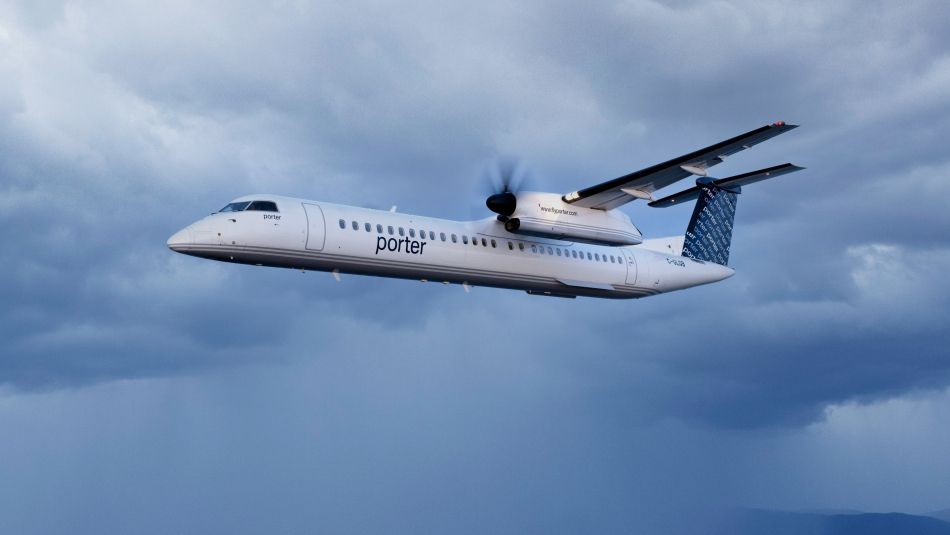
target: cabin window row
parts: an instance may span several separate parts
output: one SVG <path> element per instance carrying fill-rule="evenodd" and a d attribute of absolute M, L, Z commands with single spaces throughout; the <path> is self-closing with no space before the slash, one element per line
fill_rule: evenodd
<path fill-rule="evenodd" d="M 532 253 L 578 259 L 621 264 L 623 261 L 620 255 L 610 255 L 544 245 L 531 244 L 530 248 Z M 427 239 L 436 241 L 437 235 L 435 231 L 410 228 L 387 226 L 376 224 L 375 229 L 378 234 L 398 235 L 404 238 L 407 234 L 411 238 Z M 497 242 L 493 238 L 461 236 L 453 233 L 448 235 L 444 232 L 438 232 L 438 239 L 443 242 L 460 243 L 466 245 L 470 243 L 475 246 L 480 246 L 497 248 Z M 348 225 L 355 231 L 360 231 L 361 225 L 355 220 Z M 368 233 L 373 231 L 373 225 L 367 222 L 362 225 L 363 230 Z M 339 229 L 347 229 L 347 222 L 343 219 L 339 219 Z M 526 251 L 524 242 L 518 242 L 517 246 L 520 251 Z M 511 241 L 507 241 L 508 250 L 514 250 L 515 244 Z"/>
<path fill-rule="evenodd" d="M 622 263 L 622 257 L 619 255 L 610 255 L 598 253 L 592 253 L 588 251 L 580 251 L 572 249 L 564 249 L 557 247 L 542 245 L 531 245 L 531 252 L 543 255 L 546 254 L 554 256 L 560 256 L 579 259 L 584 259 L 601 262 L 610 263 Z"/>

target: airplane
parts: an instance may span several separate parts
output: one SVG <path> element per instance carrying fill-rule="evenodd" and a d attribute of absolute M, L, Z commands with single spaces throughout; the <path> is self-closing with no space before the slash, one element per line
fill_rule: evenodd
<path fill-rule="evenodd" d="M 174 233 L 166 242 L 173 251 L 202 258 L 234 263 L 329 272 L 339 281 L 341 274 L 358 274 L 461 285 L 467 293 L 473 285 L 520 290 L 529 294 L 558 297 L 639 298 L 721 281 L 735 274 L 728 265 L 736 205 L 742 186 L 804 169 L 790 163 L 719 179 L 708 176 L 708 169 L 741 151 L 799 126 L 778 121 L 679 157 L 567 194 L 514 190 L 507 175 L 503 188 L 487 198 L 485 206 L 497 215 L 476 221 L 455 221 L 388 211 L 268 194 L 239 196 L 220 210 Z M 636 200 L 646 201 L 650 207 L 670 207 L 696 200 L 684 236 L 647 239 L 620 207 Z M 698 176 L 693 187 L 655 200 L 653 193 L 689 176 Z"/>

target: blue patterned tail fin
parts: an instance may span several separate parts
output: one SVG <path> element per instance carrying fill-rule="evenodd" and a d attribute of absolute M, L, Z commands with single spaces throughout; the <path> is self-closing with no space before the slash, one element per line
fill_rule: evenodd
<path fill-rule="evenodd" d="M 716 185 L 710 178 L 702 178 L 696 181 L 700 192 L 686 231 L 682 255 L 697 260 L 713 262 L 724 266 L 728 264 L 729 254 L 738 195 L 741 190 L 740 186 L 723 187 Z"/>
<path fill-rule="evenodd" d="M 652 207 L 664 207 L 677 206 L 695 198 L 696 204 L 685 235 L 682 255 L 693 259 L 718 263 L 725 266 L 728 262 L 737 200 L 743 186 L 805 169 L 790 163 L 779 165 L 726 178 L 716 179 L 709 177 L 703 177 L 696 180 L 696 186 L 648 203 Z"/>

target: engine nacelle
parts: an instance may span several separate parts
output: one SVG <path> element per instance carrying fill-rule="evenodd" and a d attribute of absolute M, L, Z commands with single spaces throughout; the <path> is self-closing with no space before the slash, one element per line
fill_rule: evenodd
<path fill-rule="evenodd" d="M 615 210 L 600 210 L 574 206 L 563 202 L 560 195 L 551 193 L 521 192 L 513 195 L 516 199 L 510 215 L 503 214 L 498 218 L 504 221 L 506 230 L 511 233 L 602 245 L 617 246 L 636 245 L 643 242 L 642 235 L 626 214 Z"/>

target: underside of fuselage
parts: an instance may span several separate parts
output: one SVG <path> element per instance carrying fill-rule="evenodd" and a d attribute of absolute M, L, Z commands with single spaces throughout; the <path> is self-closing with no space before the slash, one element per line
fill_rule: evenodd
<path fill-rule="evenodd" d="M 661 291 L 624 284 L 610 285 L 611 289 L 569 286 L 552 277 L 542 276 L 525 273 L 455 268 L 402 261 L 370 262 L 361 257 L 274 249 L 263 247 L 212 245 L 173 245 L 172 250 L 191 256 L 231 263 L 298 270 L 394 278 L 436 283 L 499 288 L 525 291 L 533 295 L 543 295 L 559 297 L 592 297 L 616 299 L 632 299 L 654 295 Z"/>

